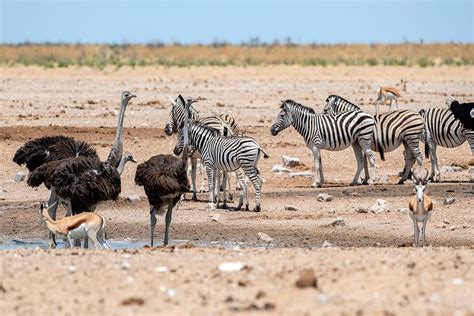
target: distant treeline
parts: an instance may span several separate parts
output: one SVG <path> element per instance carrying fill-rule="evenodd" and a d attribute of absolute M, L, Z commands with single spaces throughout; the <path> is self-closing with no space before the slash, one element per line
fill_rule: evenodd
<path fill-rule="evenodd" d="M 28 43 L 13 45 L 0 45 L 0 65 L 36 65 L 48 68 L 75 66 L 83 66 L 96 67 L 102 69 L 108 66 L 118 67 L 127 66 L 136 67 L 157 65 L 185 67 L 190 66 L 216 66 L 281 65 L 327 66 L 334 65 L 366 65 L 415 66 L 426 67 L 444 65 L 455 66 L 474 65 L 474 44 L 447 43 L 439 44 L 408 43 L 398 44 L 322 44 L 298 45 L 288 41 L 283 43 L 277 42 L 271 44 L 261 43 L 255 40 L 241 45 L 232 45 L 225 42 L 217 42 L 210 45 L 184 45 L 177 43 L 166 45 L 159 42 L 146 45 L 136 44 L 107 45 L 93 44 L 32 44 Z"/>

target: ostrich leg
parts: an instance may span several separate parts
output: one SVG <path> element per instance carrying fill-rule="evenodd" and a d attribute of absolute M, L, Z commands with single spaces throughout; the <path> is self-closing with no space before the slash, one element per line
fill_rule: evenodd
<path fill-rule="evenodd" d="M 48 201 L 48 212 L 50 217 L 54 220 L 56 220 L 56 213 L 58 205 L 56 192 L 54 188 L 51 188 L 51 192 L 50 197 Z M 55 239 L 55 235 L 51 232 L 49 232 L 49 240 L 50 238 L 49 244 L 49 248 L 56 248 L 57 244 Z"/>
<path fill-rule="evenodd" d="M 150 205 L 150 222 L 151 246 L 153 246 L 154 232 L 157 220 L 156 217 L 156 213 L 157 209 L 154 206 Z"/>
<path fill-rule="evenodd" d="M 164 246 L 168 246 L 169 227 L 171 223 L 172 217 L 172 212 L 173 208 L 178 201 L 179 201 L 180 197 L 178 196 L 179 197 L 170 200 L 168 204 L 168 208 L 165 219 L 165 223 L 164 242 Z"/>

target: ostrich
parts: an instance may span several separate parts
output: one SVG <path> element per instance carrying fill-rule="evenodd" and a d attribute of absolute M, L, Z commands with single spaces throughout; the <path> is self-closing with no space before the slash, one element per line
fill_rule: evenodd
<path fill-rule="evenodd" d="M 144 187 L 150 206 L 150 221 L 151 247 L 154 243 L 154 231 L 157 221 L 156 214 L 162 215 L 166 211 L 165 221 L 164 246 L 168 245 L 168 238 L 169 228 L 172 217 L 172 210 L 179 201 L 184 193 L 189 192 L 190 188 L 189 182 L 187 176 L 188 138 L 186 137 L 189 133 L 185 132 L 184 149 L 180 157 L 176 157 L 172 155 L 157 155 L 152 157 L 147 161 L 137 166 L 135 178 L 135 183 L 140 186 Z M 185 106 L 185 118 L 184 128 L 187 132 L 188 126 L 190 101 L 186 102 L 180 94 L 179 99 Z"/>
<path fill-rule="evenodd" d="M 78 156 L 47 162 L 36 168 L 30 174 L 28 180 L 28 184 L 34 188 L 44 183 L 49 189 L 55 193 L 64 204 L 68 205 L 68 214 L 77 214 L 84 211 L 93 211 L 98 203 L 105 200 L 115 200 L 120 192 L 121 188 L 120 181 L 120 174 L 123 170 L 124 166 L 127 161 L 134 161 L 130 154 L 123 156 L 123 123 L 125 110 L 129 100 L 136 96 L 125 90 L 122 94 L 120 112 L 116 132 L 115 141 L 112 147 L 107 160 L 103 163 L 96 157 L 92 157 Z M 51 211 L 55 219 L 56 207 L 53 207 Z"/>

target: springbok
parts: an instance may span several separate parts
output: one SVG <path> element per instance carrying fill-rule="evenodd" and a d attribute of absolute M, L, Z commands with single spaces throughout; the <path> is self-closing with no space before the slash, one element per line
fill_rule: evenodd
<path fill-rule="evenodd" d="M 422 221 L 422 246 L 424 246 L 425 242 L 426 225 L 428 220 L 431 216 L 433 211 L 433 204 L 431 199 L 425 192 L 427 186 L 431 179 L 428 175 L 428 170 L 426 169 L 426 174 L 424 177 L 420 178 L 414 170 L 413 175 L 413 181 L 415 185 L 415 195 L 410 199 L 409 206 L 409 215 L 413 221 L 414 226 L 414 230 L 415 246 L 418 247 L 419 245 L 419 230 L 418 223 Z"/>
<path fill-rule="evenodd" d="M 377 91 L 377 98 L 374 104 L 376 113 L 378 113 L 378 105 L 381 104 L 385 104 L 388 99 L 390 101 L 389 106 L 389 111 L 391 111 L 392 102 L 395 101 L 397 111 L 398 109 L 398 99 L 401 95 L 401 91 L 406 92 L 406 86 L 407 80 L 405 79 L 401 79 L 400 83 L 398 83 L 396 87 L 380 87 Z"/>
<path fill-rule="evenodd" d="M 49 216 L 48 209 L 54 207 L 54 204 L 48 207 L 41 203 L 39 214 L 40 214 L 39 220 L 39 224 L 46 224 L 49 231 L 58 236 L 63 236 L 63 238 L 67 240 L 68 248 L 72 248 L 74 244 L 73 241 L 75 239 L 80 240 L 88 238 L 94 243 L 96 249 L 111 248 L 105 239 L 105 219 L 101 214 L 92 212 L 86 212 L 56 220 L 54 220 Z"/>

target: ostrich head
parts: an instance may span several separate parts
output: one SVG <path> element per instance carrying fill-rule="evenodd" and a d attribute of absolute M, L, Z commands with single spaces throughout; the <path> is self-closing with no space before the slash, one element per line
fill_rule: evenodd
<path fill-rule="evenodd" d="M 129 152 L 125 152 L 123 158 L 125 162 L 130 162 L 137 163 L 137 162 L 133 157 L 133 155 Z"/>
<path fill-rule="evenodd" d="M 133 98 L 137 96 L 136 95 L 131 93 L 132 92 L 127 91 L 123 91 L 121 97 L 121 103 L 125 105 L 129 103 L 128 102 Z"/>

